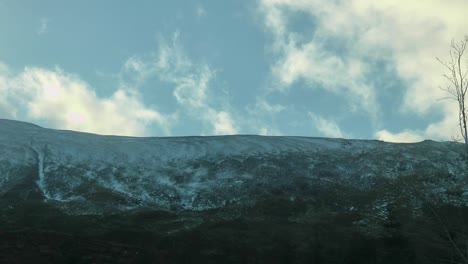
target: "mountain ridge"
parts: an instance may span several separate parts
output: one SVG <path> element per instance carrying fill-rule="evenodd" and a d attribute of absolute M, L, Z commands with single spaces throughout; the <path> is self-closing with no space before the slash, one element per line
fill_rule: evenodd
<path fill-rule="evenodd" d="M 61 209 L 72 214 L 107 212 L 114 212 L 142 207 L 152 207 L 170 210 L 175 209 L 204 210 L 223 207 L 231 203 L 249 204 L 248 197 L 256 197 L 256 193 L 278 188 L 283 189 L 292 197 L 311 194 L 296 193 L 298 179 L 311 186 L 327 180 L 367 190 L 381 178 L 388 179 L 416 174 L 435 172 L 449 175 L 455 179 L 464 179 L 466 165 L 462 161 L 461 145 L 450 142 L 425 141 L 411 144 L 390 143 L 373 140 L 356 140 L 300 137 L 274 137 L 239 135 L 219 137 L 159 137 L 143 138 L 106 136 L 70 131 L 48 129 L 23 122 L 0 120 L 0 145 L 4 149 L 0 153 L 0 160 L 4 165 L 0 167 L 0 196 L 21 182 L 16 170 L 37 170 L 35 182 L 47 201 L 56 202 Z M 103 192 L 112 201 L 105 206 L 98 206 Z M 19 129 L 29 128 L 26 132 Z"/>
<path fill-rule="evenodd" d="M 243 135 L 208 137 L 145 138 L 106 136 L 70 131 L 48 129 L 22 122 L 0 120 L 0 247 L 0 261 L 13 263 L 77 263 L 93 261 L 97 263 L 118 263 L 123 257 L 129 263 L 438 263 L 438 259 L 450 259 L 463 263 L 465 258 L 459 249 L 465 249 L 468 244 L 468 167 L 464 145 L 452 142 L 427 141 L 399 144 L 379 141 L 297 137 L 275 137 Z"/>

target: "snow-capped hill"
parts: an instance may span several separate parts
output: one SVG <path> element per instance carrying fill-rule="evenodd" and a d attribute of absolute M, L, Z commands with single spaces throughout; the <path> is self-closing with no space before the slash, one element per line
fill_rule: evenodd
<path fill-rule="evenodd" d="M 406 177 L 425 178 L 423 186 L 447 202 L 467 203 L 468 195 L 452 197 L 454 191 L 468 194 L 466 183 L 466 165 L 463 161 L 462 146 L 456 143 L 427 141 L 413 144 L 395 144 L 372 140 L 354 140 L 300 137 L 280 137 L 243 135 L 199 137 L 162 137 L 146 138 L 106 136 L 70 131 L 48 129 L 18 121 L 0 120 L 0 196 L 27 200 L 33 194 L 71 214 L 93 214 L 140 208 L 152 208 L 170 210 L 202 210 L 232 206 L 246 206 L 272 193 L 292 199 L 317 199 L 317 190 L 334 192 L 337 186 L 345 186 L 359 190 L 371 190 L 382 183 Z"/>
<path fill-rule="evenodd" d="M 79 132 L 47 129 L 23 122 L 4 120 L 0 120 L 0 131 L 3 135 L 0 139 L 0 143 L 7 145 L 28 145 L 42 148 L 47 147 L 62 147 L 69 155 L 73 155 L 77 158 L 90 155 L 94 158 L 108 157 L 109 152 L 123 153 L 131 160 L 140 160 L 149 156 L 169 160 L 181 158 L 194 158 L 215 155 L 240 155 L 244 153 L 275 153 L 283 151 L 295 151 L 329 149 L 337 149 L 342 147 L 344 141 L 338 139 L 295 137 L 277 137 L 252 135 L 214 136 L 166 137 L 143 138 L 133 137 L 105 136 Z M 360 147 L 372 148 L 377 146 L 376 142 L 368 142 Z"/>

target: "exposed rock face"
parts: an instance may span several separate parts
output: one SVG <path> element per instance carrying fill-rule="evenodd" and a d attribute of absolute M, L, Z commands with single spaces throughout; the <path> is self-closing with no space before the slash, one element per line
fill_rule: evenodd
<path fill-rule="evenodd" d="M 207 223 L 235 221 L 235 225 L 250 230 L 251 226 L 261 229 L 264 222 L 273 223 L 279 228 L 290 225 L 301 230 L 298 236 L 327 217 L 356 227 L 360 233 L 373 237 L 385 236 L 382 228 L 400 226 L 407 214 L 416 216 L 424 214 L 424 205 L 467 207 L 468 203 L 468 167 L 463 155 L 463 145 L 450 142 L 425 141 L 413 144 L 395 144 L 372 140 L 354 140 L 298 137 L 272 137 L 243 135 L 207 137 L 141 138 L 109 136 L 47 129 L 23 122 L 0 120 L 0 220 L 7 226 L 21 228 L 32 226 L 59 238 L 63 243 L 71 233 L 78 232 L 86 243 L 101 243 L 103 253 L 107 251 L 108 244 L 98 242 L 109 237 L 95 237 L 95 231 L 99 234 L 112 233 L 117 228 L 141 234 L 149 232 L 157 237 L 206 228 Z M 55 244 L 45 243 L 43 249 L 51 251 Z M 225 254 L 205 248 L 210 255 Z M 0 260 L 2 250 L 7 246 L 0 243 Z M 132 247 L 124 244 L 115 248 Z"/>

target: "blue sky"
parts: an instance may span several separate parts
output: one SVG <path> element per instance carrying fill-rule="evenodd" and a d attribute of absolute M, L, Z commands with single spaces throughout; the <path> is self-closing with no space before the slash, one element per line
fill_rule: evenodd
<path fill-rule="evenodd" d="M 0 117 L 31 122 L 47 127 L 105 134 L 140 136 L 175 136 L 241 134 L 312 136 L 376 139 L 399 142 L 411 142 L 425 139 L 446 140 L 458 133 L 456 103 L 450 100 L 436 101 L 445 94 L 437 87 L 447 85 L 441 75 L 445 71 L 434 57 L 447 58 L 451 38 L 460 39 L 468 32 L 468 22 L 465 18 L 468 2 L 463 0 L 444 1 L 356 0 L 340 1 L 310 0 L 140 1 L 114 1 L 0 0 Z"/>

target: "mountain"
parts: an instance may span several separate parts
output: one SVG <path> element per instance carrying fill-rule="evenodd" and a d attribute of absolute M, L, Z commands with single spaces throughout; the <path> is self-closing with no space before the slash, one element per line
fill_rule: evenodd
<path fill-rule="evenodd" d="M 56 222 L 56 227 L 41 222 L 40 229 L 45 232 L 63 232 L 68 235 L 71 231 L 64 222 L 84 221 L 75 229 L 83 232 L 99 222 L 102 228 L 97 233 L 108 234 L 112 229 L 108 225 L 134 229 L 137 221 L 145 232 L 162 232 L 168 234 L 193 231 L 209 223 L 231 223 L 235 221 L 253 224 L 277 223 L 279 228 L 286 226 L 311 226 L 324 216 L 334 219 L 338 216 L 347 218 L 345 222 L 366 236 L 379 237 L 387 226 L 402 222 L 408 217 L 417 217 L 424 214 L 428 207 L 432 210 L 448 206 L 463 208 L 468 206 L 467 164 L 463 144 L 451 142 L 436 142 L 428 140 L 418 143 L 400 144 L 371 140 L 355 140 L 305 137 L 240 135 L 197 137 L 154 137 L 142 138 L 98 135 L 71 131 L 48 129 L 24 122 L 0 119 L 0 203 L 3 223 L 14 228 L 34 227 L 37 233 L 37 222 L 44 221 Z M 36 216 L 42 220 L 32 221 Z"/>

